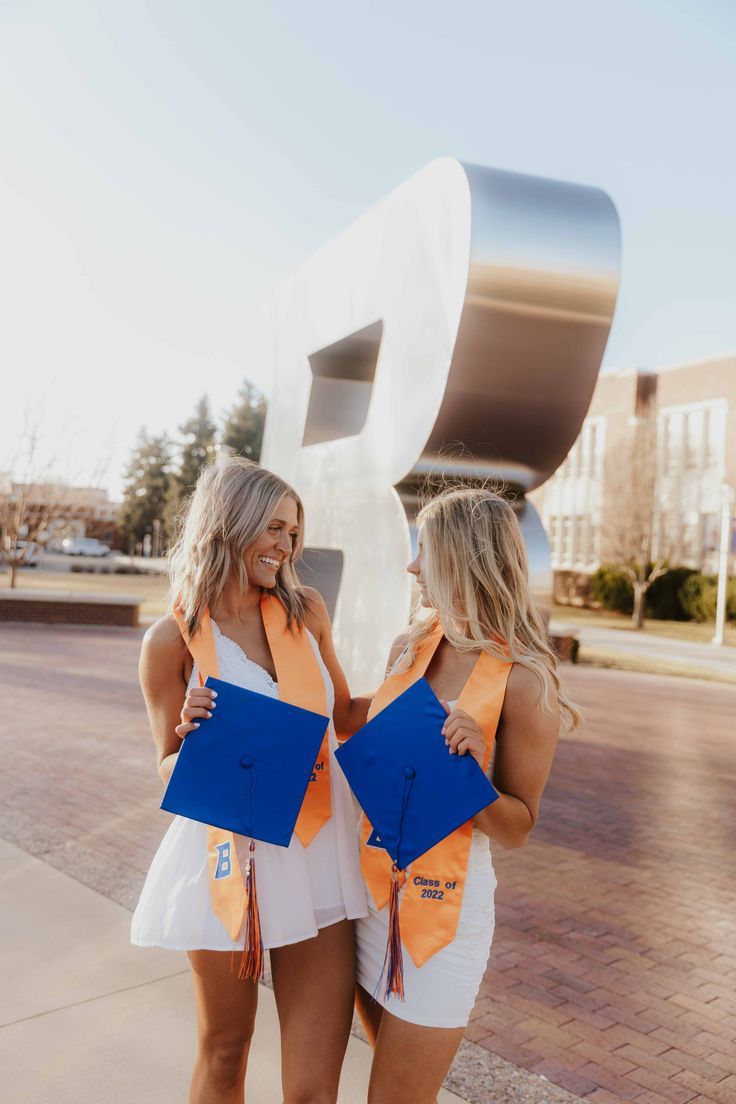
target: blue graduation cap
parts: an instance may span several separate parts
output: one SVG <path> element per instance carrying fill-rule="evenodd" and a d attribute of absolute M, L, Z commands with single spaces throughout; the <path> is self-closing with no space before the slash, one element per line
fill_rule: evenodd
<path fill-rule="evenodd" d="M 441 731 L 448 714 L 425 679 L 421 678 L 415 682 L 338 749 L 336 756 L 352 790 L 374 828 L 367 844 L 384 848 L 401 871 L 498 798 L 498 793 L 476 761 L 469 755 L 450 754 Z"/>
<path fill-rule="evenodd" d="M 211 716 L 185 738 L 161 805 L 166 811 L 262 841 L 288 848 L 321 746 L 328 720 L 325 716 L 237 686 L 210 676 L 204 685 L 217 690 L 217 705 Z"/>

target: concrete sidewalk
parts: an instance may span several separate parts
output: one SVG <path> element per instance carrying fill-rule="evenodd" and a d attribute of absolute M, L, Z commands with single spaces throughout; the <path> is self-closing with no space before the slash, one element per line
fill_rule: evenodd
<path fill-rule="evenodd" d="M 128 910 L 23 851 L 0 840 L 0 909 L 2 937 L 0 943 L 0 1100 L 6 1104 L 70 1104 L 91 1101 L 112 1104 L 181 1104 L 187 1099 L 190 1073 L 195 1051 L 194 1006 L 185 954 L 130 947 Z M 272 992 L 262 985 L 256 1031 L 247 1078 L 247 1099 L 258 1104 L 281 1104 L 278 1024 Z M 370 1065 L 370 1048 L 351 1036 L 342 1078 L 339 1104 L 361 1104 L 365 1101 Z M 444 1104 L 463 1104 L 461 1098 L 443 1090 L 438 1099 Z"/>
<path fill-rule="evenodd" d="M 736 648 L 728 646 L 715 646 L 709 643 L 680 640 L 648 633 L 584 623 L 559 617 L 550 621 L 550 628 L 558 633 L 570 632 L 580 640 L 580 657 L 584 660 L 590 657 L 631 658 L 668 666 L 675 673 L 687 677 L 708 675 L 726 681 L 736 681 Z"/>

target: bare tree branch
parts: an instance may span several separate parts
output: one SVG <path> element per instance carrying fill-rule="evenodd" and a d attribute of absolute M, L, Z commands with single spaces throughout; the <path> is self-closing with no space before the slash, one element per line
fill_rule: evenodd
<path fill-rule="evenodd" d="M 42 409 L 25 411 L 18 447 L 0 468 L 0 561 L 10 566 L 10 587 L 16 586 L 17 570 L 31 560 L 37 545 L 43 545 L 53 537 L 62 537 L 71 532 L 73 521 L 89 516 L 92 495 L 100 488 L 75 486 L 64 456 L 64 444 L 75 429 L 64 423 L 62 435 L 58 428 L 52 434 L 44 427 Z M 102 460 L 96 465 L 100 478 L 104 472 L 106 465 Z"/>
<path fill-rule="evenodd" d="M 671 534 L 659 522 L 663 508 L 658 472 L 658 450 L 656 413 L 651 405 L 637 415 L 633 431 L 622 437 L 613 450 L 613 459 L 606 477 L 606 496 L 608 500 L 604 514 L 603 541 L 605 559 L 620 569 L 631 582 L 634 593 L 633 622 L 638 629 L 643 625 L 646 593 L 653 582 L 668 570 L 671 554 Z"/>

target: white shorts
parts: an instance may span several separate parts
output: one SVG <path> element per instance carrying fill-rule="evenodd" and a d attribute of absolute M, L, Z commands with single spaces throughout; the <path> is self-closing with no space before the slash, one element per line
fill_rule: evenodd
<path fill-rule="evenodd" d="M 403 953 L 405 1001 L 394 996 L 384 999 L 381 974 L 387 945 L 389 908 L 377 911 L 371 893 L 367 892 L 369 915 L 356 921 L 357 979 L 360 985 L 388 1011 L 399 1018 L 421 1026 L 454 1028 L 467 1026 L 488 962 L 494 930 L 494 895 L 496 879 L 492 864 L 488 836 L 474 830 L 462 903 L 455 939 L 437 952 L 421 968 L 415 966 L 405 947 Z"/>

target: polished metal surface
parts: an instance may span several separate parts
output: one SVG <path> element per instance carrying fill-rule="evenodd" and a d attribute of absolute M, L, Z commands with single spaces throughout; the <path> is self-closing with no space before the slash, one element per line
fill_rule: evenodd
<path fill-rule="evenodd" d="M 540 596 L 550 589 L 549 549 L 540 520 L 523 494 L 548 478 L 573 444 L 590 400 L 611 323 L 618 284 L 619 224 L 609 197 L 594 189 L 472 166 L 445 157 L 428 165 L 307 260 L 248 320 L 257 368 L 251 376 L 270 395 L 262 462 L 293 483 L 306 500 L 308 544 L 343 553 L 320 560 L 341 577 L 328 583 L 336 597 L 334 623 L 339 653 L 354 689 L 373 687 L 381 677 L 391 640 L 406 624 L 411 590 L 404 567 L 411 553 L 411 524 L 417 489 L 428 474 L 501 479 L 515 497 L 530 556 L 532 583 Z"/>

